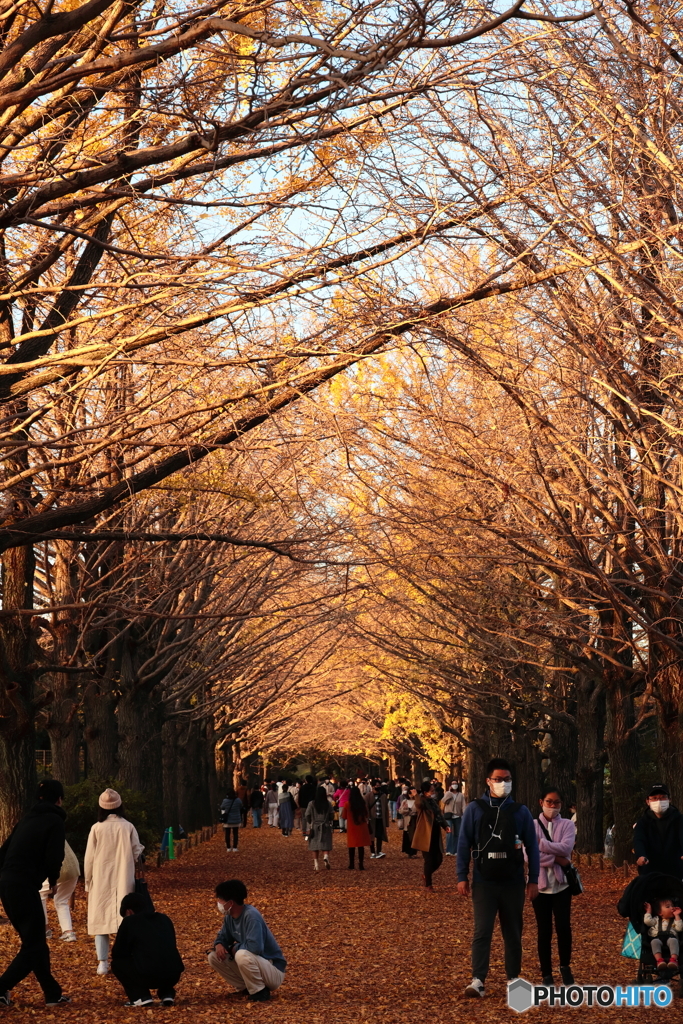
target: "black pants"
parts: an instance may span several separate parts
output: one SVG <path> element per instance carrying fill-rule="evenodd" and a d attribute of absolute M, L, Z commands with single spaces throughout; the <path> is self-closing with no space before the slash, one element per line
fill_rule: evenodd
<path fill-rule="evenodd" d="M 364 871 L 364 847 L 358 847 L 358 853 L 359 869 Z M 355 847 L 348 847 L 349 859 L 349 867 L 352 868 L 354 867 L 355 859 Z"/>
<path fill-rule="evenodd" d="M 228 827 L 224 827 L 225 840 L 226 848 L 230 849 L 232 847 L 237 848 L 238 846 L 239 827 L 234 827 L 230 826 Z M 231 830 L 233 834 L 233 843 L 230 842 L 230 834 Z"/>
<path fill-rule="evenodd" d="M 508 979 L 519 977 L 521 969 L 522 950 L 523 913 L 525 893 L 525 882 L 474 882 L 472 889 L 472 899 L 474 915 L 474 932 L 472 944 L 472 975 L 483 982 L 488 974 L 491 942 L 496 916 L 499 917 L 505 952 L 505 971 Z"/>
<path fill-rule="evenodd" d="M 370 849 L 372 854 L 378 854 L 382 852 L 382 846 L 385 834 L 383 825 L 375 825 L 376 835 L 373 835 L 371 839 Z"/>
<path fill-rule="evenodd" d="M 146 974 L 138 969 L 131 958 L 118 958 L 111 961 L 111 970 L 123 987 L 129 1000 L 133 1002 L 139 999 L 151 999 L 151 989 L 156 989 L 159 999 L 168 998 L 175 998 L 175 986 L 178 982 L 180 977 L 180 971 L 161 977 L 154 974 Z"/>
<path fill-rule="evenodd" d="M 417 856 L 417 851 L 413 850 L 411 844 L 411 837 L 408 829 L 403 830 L 402 843 L 402 852 L 408 855 L 409 859 Z"/>
<path fill-rule="evenodd" d="M 536 918 L 539 963 L 542 977 L 552 974 L 552 944 L 553 916 L 555 921 L 555 927 L 560 967 L 570 967 L 572 950 L 571 909 L 572 897 L 568 887 L 558 893 L 548 894 L 540 894 L 533 902 L 533 907 Z"/>
<path fill-rule="evenodd" d="M 14 881 L 0 883 L 0 897 L 7 917 L 21 938 L 20 950 L 0 978 L 0 994 L 11 990 L 33 971 L 44 993 L 46 1001 L 52 1002 L 61 996 L 62 988 L 52 975 L 50 965 L 50 955 L 45 933 L 45 919 L 38 889 L 26 883 Z"/>

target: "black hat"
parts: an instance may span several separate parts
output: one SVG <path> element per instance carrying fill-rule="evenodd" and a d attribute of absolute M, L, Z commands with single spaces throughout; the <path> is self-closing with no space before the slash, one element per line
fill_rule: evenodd
<path fill-rule="evenodd" d="M 667 786 L 663 784 L 654 784 L 651 788 L 648 794 L 648 797 L 663 796 L 669 798 L 670 794 L 669 790 Z"/>

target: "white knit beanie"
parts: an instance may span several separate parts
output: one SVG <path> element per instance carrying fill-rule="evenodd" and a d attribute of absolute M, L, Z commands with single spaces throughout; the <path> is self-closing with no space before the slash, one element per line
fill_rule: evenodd
<path fill-rule="evenodd" d="M 107 788 L 99 797 L 99 807 L 106 810 L 113 811 L 122 806 L 122 798 L 117 792 L 110 788 Z"/>

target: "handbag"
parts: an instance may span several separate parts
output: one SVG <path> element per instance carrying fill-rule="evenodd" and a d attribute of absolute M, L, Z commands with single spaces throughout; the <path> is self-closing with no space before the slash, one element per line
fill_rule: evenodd
<path fill-rule="evenodd" d="M 576 866 L 570 863 L 570 864 L 563 867 L 569 890 L 571 895 L 579 895 L 584 892 L 584 888 L 580 874 Z"/>
<path fill-rule="evenodd" d="M 140 894 L 145 900 L 146 905 L 144 912 L 154 912 L 155 910 L 154 906 L 145 877 L 144 870 L 141 868 L 137 868 L 134 886 L 135 893 Z"/>
<path fill-rule="evenodd" d="M 573 895 L 579 895 L 583 893 L 584 889 L 580 874 L 576 866 L 571 863 L 562 867 L 564 872 L 570 894 Z M 546 838 L 551 843 L 552 839 L 546 828 L 538 817 L 538 823 Z"/>
<path fill-rule="evenodd" d="M 622 946 L 621 955 L 633 959 L 640 960 L 642 944 L 642 936 L 636 930 L 631 922 L 629 922 L 625 933 Z"/>

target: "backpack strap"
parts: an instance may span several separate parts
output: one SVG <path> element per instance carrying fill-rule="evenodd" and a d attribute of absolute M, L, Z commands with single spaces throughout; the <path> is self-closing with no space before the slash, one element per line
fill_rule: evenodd
<path fill-rule="evenodd" d="M 541 823 L 540 817 L 537 819 L 539 826 L 543 832 L 546 838 L 550 842 L 552 842 L 552 839 L 546 827 Z"/>

